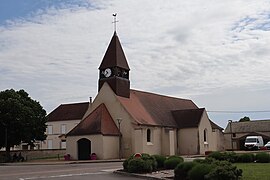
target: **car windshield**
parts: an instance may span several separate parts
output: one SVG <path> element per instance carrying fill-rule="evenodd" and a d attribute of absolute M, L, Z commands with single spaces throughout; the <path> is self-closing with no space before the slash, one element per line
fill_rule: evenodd
<path fill-rule="evenodd" d="M 249 143 L 253 142 L 257 142 L 257 139 L 255 138 L 248 138 L 248 140 L 247 138 L 245 142 Z"/>

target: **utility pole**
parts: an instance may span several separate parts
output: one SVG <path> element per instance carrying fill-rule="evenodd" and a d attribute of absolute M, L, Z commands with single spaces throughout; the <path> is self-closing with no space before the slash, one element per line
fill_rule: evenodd
<path fill-rule="evenodd" d="M 121 128 L 120 130 L 121 126 L 122 119 L 120 118 L 117 119 L 119 130 L 119 158 L 120 160 L 122 156 L 122 152 L 121 139 Z"/>

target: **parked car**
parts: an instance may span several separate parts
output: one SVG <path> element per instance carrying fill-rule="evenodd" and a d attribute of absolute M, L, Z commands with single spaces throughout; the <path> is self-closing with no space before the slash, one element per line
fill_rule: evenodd
<path fill-rule="evenodd" d="M 244 145 L 247 150 L 257 150 L 264 146 L 264 144 L 262 136 L 247 136 L 245 142 L 245 144 Z"/>
<path fill-rule="evenodd" d="M 269 141 L 263 146 L 266 147 L 268 149 L 270 149 L 270 141 Z"/>

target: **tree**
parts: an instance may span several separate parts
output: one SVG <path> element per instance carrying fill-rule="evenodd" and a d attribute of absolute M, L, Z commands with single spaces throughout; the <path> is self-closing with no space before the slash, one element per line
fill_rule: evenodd
<path fill-rule="evenodd" d="M 250 121 L 250 118 L 246 116 L 242 118 L 238 121 L 240 122 L 243 122 Z"/>
<path fill-rule="evenodd" d="M 6 154 L 8 158 L 10 154 L 10 147 L 15 145 L 19 145 L 22 141 L 31 145 L 37 140 L 41 140 L 41 141 L 46 139 L 45 130 L 46 132 L 46 112 L 40 104 L 40 103 L 34 100 L 29 97 L 28 93 L 23 90 L 16 91 L 12 89 L 8 90 L 2 91 L 0 93 L 0 148 L 5 146 L 6 150 Z"/>

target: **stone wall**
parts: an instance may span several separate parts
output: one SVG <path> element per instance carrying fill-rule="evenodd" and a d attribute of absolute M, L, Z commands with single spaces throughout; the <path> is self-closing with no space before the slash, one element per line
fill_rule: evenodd
<path fill-rule="evenodd" d="M 26 159 L 24 160 L 42 159 L 46 159 L 55 158 L 63 159 L 63 157 L 66 153 L 66 150 L 64 149 L 58 150 L 60 149 L 52 149 L 48 150 L 23 150 L 11 151 L 11 155 L 12 157 L 14 153 L 17 153 L 17 156 L 21 151 L 21 155 Z M 1 156 L 5 155 L 5 151 L 0 151 L 0 156 Z"/>

